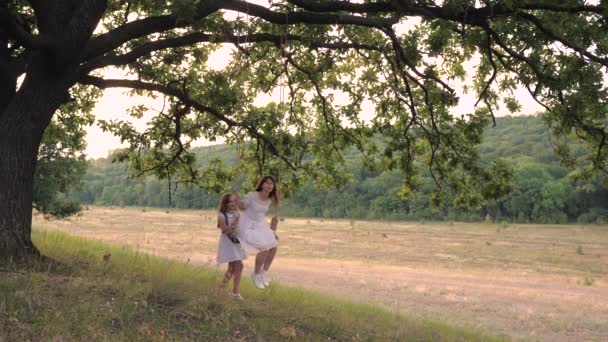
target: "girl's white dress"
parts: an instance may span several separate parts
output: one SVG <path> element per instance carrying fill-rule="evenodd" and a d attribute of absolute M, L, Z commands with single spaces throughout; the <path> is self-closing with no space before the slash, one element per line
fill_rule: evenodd
<path fill-rule="evenodd" d="M 228 262 L 246 259 L 247 257 L 245 252 L 240 244 L 236 244 L 231 241 L 226 234 L 222 233 L 221 232 L 218 245 L 217 262 L 218 264 Z M 227 213 L 227 218 L 228 220 L 227 225 L 229 225 L 237 219 L 239 213 Z M 224 215 L 219 212 L 218 219 L 224 219 Z"/>
<path fill-rule="evenodd" d="M 242 202 L 245 209 L 241 211 L 241 215 L 238 226 L 238 237 L 244 249 L 248 252 L 256 252 L 268 250 L 279 245 L 275 237 L 274 233 L 270 228 L 270 224 L 266 214 L 269 208 L 271 201 L 264 201 L 259 198 L 258 192 L 250 192 L 242 198 Z"/>

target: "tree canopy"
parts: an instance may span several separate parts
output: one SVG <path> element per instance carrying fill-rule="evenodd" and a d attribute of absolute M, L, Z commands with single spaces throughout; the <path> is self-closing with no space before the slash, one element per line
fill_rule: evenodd
<path fill-rule="evenodd" d="M 76 214 L 80 211 L 80 203 L 69 196 L 70 194 L 80 188 L 82 178 L 86 171 L 88 166 L 84 152 L 86 145 L 85 137 L 86 133 L 85 126 L 93 123 L 94 118 L 92 112 L 99 91 L 95 88 L 88 92 L 82 90 L 79 98 L 59 108 L 58 112 L 45 131 L 39 150 L 37 166 L 34 176 L 33 207 L 46 217 L 62 218 Z"/>
<path fill-rule="evenodd" d="M 112 0 L 6 0 L 0 2 L 0 186 L 0 210 L 0 239 L 11 252 L 12 230 L 24 232 L 22 240 L 29 244 L 33 174 L 42 136 L 61 106 L 92 94 L 94 88 L 124 87 L 136 94 L 162 97 L 165 104 L 144 132 L 138 132 L 129 121 L 101 122 L 103 128 L 115 133 L 132 146 L 117 158 L 130 161 L 135 173 L 154 172 L 159 176 L 214 189 L 224 186 L 234 173 L 217 162 L 200 171 L 189 148 L 194 140 L 224 138 L 229 143 L 248 141 L 241 160 L 249 174 L 284 172 L 281 180 L 285 189 L 296 188 L 307 175 L 321 184 L 343 184 L 348 178 L 340 152 L 351 145 L 360 150 L 368 169 L 399 170 L 404 180 L 400 194 L 406 198 L 423 185 L 419 175 L 424 169 L 435 183 L 434 202 L 441 202 L 449 189 L 457 194 L 456 203 L 475 205 L 508 192 L 512 170 L 500 159 L 484 163 L 473 146 L 481 142 L 483 129 L 493 123 L 496 110 L 502 105 L 516 112 L 520 105 L 512 92 L 521 86 L 547 111 L 546 122 L 555 137 L 554 144 L 566 163 L 575 163 L 563 138 L 575 134 L 593 151 L 580 174 L 587 176 L 607 170 L 605 73 L 608 66 L 608 6 L 606 2 L 505 0 L 268 1 L 194 0 Z M 219 70 L 209 67 L 209 57 L 223 44 L 232 44 L 237 49 L 226 68 Z M 469 112 L 456 112 L 459 84 L 470 79 L 466 90 L 476 94 L 479 104 Z M 259 94 L 285 90 L 285 100 L 261 105 L 255 101 Z M 123 69 L 128 76 L 122 79 L 106 78 L 108 68 Z M 133 117 L 141 117 L 147 108 L 140 106 L 129 111 Z M 374 109 L 364 114 L 366 102 Z"/>

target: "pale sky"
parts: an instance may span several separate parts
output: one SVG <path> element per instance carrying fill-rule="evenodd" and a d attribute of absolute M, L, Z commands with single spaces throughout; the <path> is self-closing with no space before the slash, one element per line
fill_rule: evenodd
<path fill-rule="evenodd" d="M 140 130 L 145 130 L 147 120 L 162 108 L 162 99 L 153 100 L 143 97 L 130 97 L 126 94 L 129 89 L 113 88 L 106 90 L 94 109 L 95 119 L 114 120 L 123 120 L 131 122 Z M 87 128 L 87 147 L 85 152 L 89 159 L 106 158 L 111 150 L 127 147 L 119 139 L 109 132 L 104 132 L 96 125 Z M 477 99 L 474 93 L 463 94 L 461 90 L 463 85 L 458 82 L 453 82 L 449 84 L 458 92 L 460 99 L 459 105 L 451 111 L 455 113 L 469 113 L 475 111 L 473 106 Z M 542 111 L 542 107 L 537 104 L 525 90 L 521 89 L 514 96 L 519 100 L 522 107 L 520 112 L 513 115 L 527 115 Z M 214 53 L 209 60 L 209 66 L 214 69 L 221 69 L 227 65 L 230 60 L 230 53 L 233 45 L 227 45 Z M 143 118 L 138 120 L 134 119 L 127 114 L 127 109 L 137 104 L 143 104 L 153 109 Z M 279 95 L 276 93 L 271 96 L 261 96 L 255 103 L 266 102 L 270 100 L 279 101 Z M 106 71 L 106 77 L 113 78 L 126 78 L 121 73 L 115 70 Z M 500 117 L 509 113 L 503 105 L 501 110 L 495 114 Z M 208 145 L 208 141 L 198 141 L 193 145 L 198 146 Z M 225 16 L 231 19 L 236 17 L 235 13 L 228 12 Z M 411 23 L 402 26 L 404 30 L 408 30 L 408 26 L 416 24 Z M 252 1 L 262 4 L 267 2 L 262 0 Z M 466 70 L 469 75 L 473 74 L 474 70 Z"/>

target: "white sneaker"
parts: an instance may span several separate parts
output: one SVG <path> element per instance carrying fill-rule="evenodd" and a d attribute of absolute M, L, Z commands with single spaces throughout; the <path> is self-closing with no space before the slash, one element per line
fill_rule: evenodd
<path fill-rule="evenodd" d="M 260 279 L 261 277 L 262 282 L 264 285 L 266 287 L 270 286 L 271 281 L 270 280 L 266 271 L 262 271 L 260 274 Z"/>
<path fill-rule="evenodd" d="M 251 276 L 253 282 L 256 287 L 260 289 L 264 289 L 265 287 L 261 274 L 252 273 Z"/>
<path fill-rule="evenodd" d="M 232 293 L 232 297 L 234 300 L 243 301 L 244 299 L 241 295 L 240 293 Z"/>

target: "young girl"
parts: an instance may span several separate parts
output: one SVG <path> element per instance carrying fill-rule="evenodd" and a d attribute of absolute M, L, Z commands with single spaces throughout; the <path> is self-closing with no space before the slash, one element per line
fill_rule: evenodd
<path fill-rule="evenodd" d="M 278 206 L 279 196 L 277 191 L 275 179 L 271 176 L 263 176 L 258 182 L 253 192 L 248 193 L 240 204 L 242 217 L 239 223 L 238 237 L 246 251 L 256 252 L 255 268 L 252 279 L 256 287 L 262 289 L 270 285 L 267 273 L 277 252 L 278 239 L 275 233 L 277 226 L 277 220 L 275 216 L 269 224 L 266 215 L 270 206 Z"/>
<path fill-rule="evenodd" d="M 232 277 L 233 283 L 232 296 L 236 299 L 243 300 L 239 288 L 241 276 L 243 268 L 243 264 L 241 260 L 246 259 L 245 251 L 241 247 L 240 242 L 236 237 L 236 232 L 239 220 L 239 214 L 238 207 L 239 199 L 237 195 L 232 193 L 227 193 L 221 196 L 219 205 L 218 222 L 217 226 L 222 232 L 219 239 L 217 259 L 218 264 L 228 262 L 228 268 L 225 274 L 222 283 L 222 287 L 227 286 Z"/>

